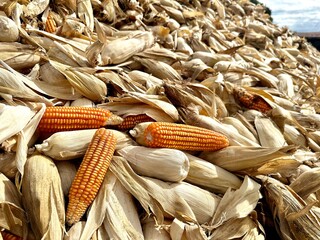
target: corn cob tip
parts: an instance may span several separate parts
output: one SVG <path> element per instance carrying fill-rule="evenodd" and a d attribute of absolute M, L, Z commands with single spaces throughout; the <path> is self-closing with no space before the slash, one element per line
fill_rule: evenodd
<path fill-rule="evenodd" d="M 118 125 L 122 123 L 123 122 L 123 118 L 120 117 L 120 116 L 113 114 L 112 113 L 108 119 L 107 118 L 103 126 L 110 125 Z"/>

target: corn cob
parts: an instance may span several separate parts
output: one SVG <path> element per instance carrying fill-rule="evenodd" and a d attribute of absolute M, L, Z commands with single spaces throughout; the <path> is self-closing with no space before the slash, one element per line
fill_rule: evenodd
<path fill-rule="evenodd" d="M 83 107 L 63 107 L 60 106 L 56 107 L 48 107 L 45 112 L 37 128 L 42 132 L 47 133 L 52 133 L 61 131 L 65 131 L 85 129 L 92 129 L 107 125 L 119 124 L 122 122 L 122 118 L 111 113 L 109 110 L 97 108 Z"/>
<path fill-rule="evenodd" d="M 140 144 L 149 147 L 161 147 L 172 148 L 182 150 L 207 151 L 214 151 L 228 146 L 229 142 L 228 138 L 222 134 L 214 131 L 203 128 L 193 126 L 189 125 L 172 123 L 162 122 L 148 122 L 138 124 L 134 129 L 129 132 L 136 140 Z"/>
<path fill-rule="evenodd" d="M 234 96 L 239 103 L 244 107 L 250 109 L 256 110 L 261 112 L 264 113 L 268 112 L 268 111 L 272 110 L 272 107 L 260 96 L 256 94 L 251 93 L 243 89 L 239 88 L 235 88 L 234 91 Z"/>
<path fill-rule="evenodd" d="M 55 32 L 57 27 L 55 20 L 53 18 L 51 13 L 50 12 L 45 23 L 45 31 L 51 33 Z"/>
<path fill-rule="evenodd" d="M 4 240 L 22 240 L 22 237 L 17 236 L 7 231 L 1 231 L 1 235 L 3 239 Z"/>
<path fill-rule="evenodd" d="M 116 137 L 111 131 L 104 128 L 99 128 L 96 132 L 89 145 L 83 160 L 72 183 L 69 193 L 69 201 L 67 209 L 66 218 L 67 223 L 71 225 L 79 221 L 82 216 L 85 212 L 87 208 L 93 201 L 105 176 L 114 152 L 116 144 Z"/>
<path fill-rule="evenodd" d="M 123 122 L 117 126 L 117 129 L 121 131 L 125 131 L 134 128 L 136 124 L 144 122 L 151 122 L 155 121 L 154 119 L 145 114 L 140 114 L 138 115 L 130 115 L 123 118 Z"/>

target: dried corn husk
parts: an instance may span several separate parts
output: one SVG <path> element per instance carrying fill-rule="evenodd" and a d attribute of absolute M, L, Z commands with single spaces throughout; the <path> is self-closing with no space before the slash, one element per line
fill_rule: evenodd
<path fill-rule="evenodd" d="M 27 221 L 27 217 L 22 205 L 21 199 L 21 195 L 18 190 L 15 186 L 4 174 L 0 173 L 0 190 L 2 194 L 0 196 L 0 227 L 8 230 L 15 235 L 23 237 L 27 237 L 28 232 Z"/>
<path fill-rule="evenodd" d="M 24 175 L 22 181 L 22 188 L 23 204 L 30 219 L 32 229 L 37 239 L 45 238 L 56 239 L 63 239 L 64 233 L 65 215 L 64 200 L 60 177 L 57 168 L 51 159 L 47 157 L 38 154 L 31 157 L 26 161 Z"/>
<path fill-rule="evenodd" d="M 186 153 L 190 163 L 190 168 L 187 176 L 185 181 L 198 186 L 202 188 L 206 189 L 215 193 L 225 193 L 228 188 L 237 189 L 241 186 L 241 180 L 235 175 L 227 171 L 222 168 L 211 163 L 203 160 L 202 159 Z"/>
<path fill-rule="evenodd" d="M 118 39 L 108 42 L 104 43 L 101 50 L 101 58 L 103 65 L 114 64 L 118 64 L 123 62 L 127 60 L 134 55 L 152 46 L 155 40 L 151 32 L 142 32 L 138 31 L 136 32 L 132 32 L 131 36 L 127 38 L 122 39 Z"/>
<path fill-rule="evenodd" d="M 0 141 L 1 143 L 19 132 L 23 129 L 34 115 L 34 113 L 29 107 L 21 106 L 10 106 L 0 103 L 0 112 L 1 126 Z"/>
<path fill-rule="evenodd" d="M 158 239 L 161 240 L 171 240 L 170 235 L 163 226 L 157 226 L 156 222 L 155 221 L 152 217 L 149 217 L 143 221 L 143 225 L 142 226 L 144 238 L 146 240 Z"/>
<path fill-rule="evenodd" d="M 308 170 L 304 172 L 300 175 L 289 185 L 299 196 L 305 200 L 310 194 L 314 193 L 319 190 L 320 187 L 319 182 L 320 173 L 319 175 L 320 168 L 319 167 L 315 167 L 315 168 Z"/>
<path fill-rule="evenodd" d="M 182 151 L 174 149 L 159 148 L 155 149 L 151 149 L 146 147 L 140 146 L 129 146 L 118 150 L 118 153 L 127 160 L 130 164 L 133 170 L 138 174 L 144 176 L 156 178 L 165 181 L 174 182 L 178 182 L 184 180 L 187 176 L 189 169 L 189 161 L 186 155 Z"/>
<path fill-rule="evenodd" d="M 19 36 L 19 31 L 17 26 L 14 21 L 9 18 L 5 16 L 0 16 L 0 42 L 14 42 L 18 40 Z"/>
<path fill-rule="evenodd" d="M 82 130 L 59 132 L 55 133 L 48 138 L 43 141 L 43 143 L 35 145 L 36 149 L 40 152 L 56 160 L 66 160 L 75 159 L 84 156 L 88 146 L 96 130 L 97 129 L 88 129 L 86 130 Z M 134 141 L 130 137 L 129 135 L 116 130 L 110 130 L 116 135 L 117 141 L 116 149 L 121 149 L 127 146 L 135 145 Z"/>
<path fill-rule="evenodd" d="M 16 154 L 12 152 L 8 152 L 0 154 L 0 172 L 6 176 L 7 177 L 13 179 L 17 172 L 17 168 L 15 160 L 15 156 Z"/>
<path fill-rule="evenodd" d="M 181 221 L 176 218 L 175 218 L 170 226 L 170 235 L 171 239 L 186 239 L 190 240 L 193 239 L 206 240 L 207 238 L 206 233 L 205 235 L 205 230 L 198 225 L 193 223 L 186 223 Z"/>
<path fill-rule="evenodd" d="M 58 170 L 60 176 L 62 189 L 65 197 L 68 196 L 69 190 L 76 174 L 77 170 L 75 164 L 69 161 L 56 161 L 55 164 Z"/>
<path fill-rule="evenodd" d="M 313 209 L 312 204 L 307 205 L 305 201 L 296 194 L 291 188 L 272 178 L 264 176 L 261 176 L 266 193 L 267 202 L 272 211 L 274 218 L 277 218 L 276 225 L 276 229 L 279 235 L 284 238 L 299 239 L 317 239 L 320 233 L 319 221 L 319 217 Z"/>
<path fill-rule="evenodd" d="M 256 117 L 255 120 L 255 126 L 257 130 L 260 142 L 262 147 L 283 147 L 288 145 L 285 140 L 283 135 L 280 131 L 278 127 L 269 119 L 267 118 L 260 118 Z"/>
<path fill-rule="evenodd" d="M 100 226 L 103 226 L 108 232 L 108 238 L 123 239 L 143 239 L 143 235 L 142 230 L 135 205 L 134 206 L 132 196 L 123 187 L 111 172 L 108 171 L 104 179 L 102 186 L 99 191 L 88 212 L 87 216 L 87 220 L 79 238 L 80 240 L 89 239 Z"/>
<path fill-rule="evenodd" d="M 126 161 L 119 157 L 113 157 L 113 163 L 110 167 L 111 171 L 113 172 L 128 191 L 137 198 L 147 213 L 150 211 L 155 214 L 158 224 L 162 224 L 165 215 L 168 215 L 172 217 L 178 217 L 184 219 L 188 219 L 188 221 L 203 223 L 207 222 L 212 216 L 219 201 L 219 197 L 193 185 L 185 183 L 180 183 L 170 184 L 153 178 L 141 177 L 135 174 Z M 202 200 L 200 206 L 198 202 L 200 199 Z"/>
<path fill-rule="evenodd" d="M 199 157 L 204 159 L 231 172 L 244 172 L 249 175 L 266 174 L 273 172 L 281 173 L 287 175 L 294 171 L 301 163 L 288 151 L 292 150 L 292 147 L 275 148 L 249 147 L 231 146 L 224 149 L 214 152 L 202 152 Z"/>

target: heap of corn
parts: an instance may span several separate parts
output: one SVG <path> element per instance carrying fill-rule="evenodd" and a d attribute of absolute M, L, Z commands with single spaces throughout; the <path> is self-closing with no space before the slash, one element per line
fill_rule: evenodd
<path fill-rule="evenodd" d="M 273 24 L 263 5 L 256 5 L 247 0 L 117 0 L 5 0 L 0 3 L 0 213 L 0 239 L 100 240 L 113 239 L 219 240 L 232 239 L 319 239 L 320 233 L 320 82 L 320 53 L 305 40 L 288 29 Z"/>

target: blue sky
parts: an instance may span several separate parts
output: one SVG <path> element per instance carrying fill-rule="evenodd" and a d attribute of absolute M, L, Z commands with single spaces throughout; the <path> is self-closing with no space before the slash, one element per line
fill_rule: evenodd
<path fill-rule="evenodd" d="M 320 0 L 280 0 L 282 1 L 276 0 L 258 0 L 262 3 L 269 7 L 272 11 L 272 16 L 275 24 L 277 24 L 280 26 L 288 26 L 292 30 L 298 32 L 320 32 Z"/>

